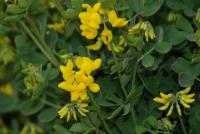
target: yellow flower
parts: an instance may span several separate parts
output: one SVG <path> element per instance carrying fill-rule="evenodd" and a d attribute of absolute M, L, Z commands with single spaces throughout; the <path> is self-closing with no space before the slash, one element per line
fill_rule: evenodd
<path fill-rule="evenodd" d="M 101 62 L 101 59 L 98 59 L 94 60 L 94 61 L 87 57 L 77 57 L 75 62 L 77 67 L 84 73 L 88 75 L 93 71 L 94 71 L 100 68 L 101 64 L 102 60 Z"/>
<path fill-rule="evenodd" d="M 73 117 L 77 122 L 77 113 L 78 113 L 82 116 L 86 116 L 85 112 L 86 113 L 89 112 L 88 108 L 88 104 L 80 101 L 75 102 L 69 103 L 64 106 L 58 111 L 58 116 L 59 114 L 60 118 L 62 118 L 66 117 L 67 121 L 68 122 L 71 118 L 72 115 Z"/>
<path fill-rule="evenodd" d="M 112 32 L 113 31 L 111 31 L 105 26 L 104 25 L 104 29 L 101 34 L 102 42 L 103 40 L 104 44 L 108 45 L 112 40 L 113 37 Z"/>
<path fill-rule="evenodd" d="M 101 38 L 98 38 L 96 43 L 94 44 L 89 45 L 88 44 L 87 49 L 91 50 L 96 51 L 100 50 L 102 46 L 102 42 Z"/>
<path fill-rule="evenodd" d="M 12 84 L 7 84 L 0 87 L 0 93 L 3 93 L 9 96 L 13 96 L 14 94 L 13 89 L 11 85 Z"/>
<path fill-rule="evenodd" d="M 101 17 L 99 13 L 98 12 L 99 8 L 100 10 L 101 4 L 102 3 L 97 3 L 92 7 L 88 4 L 82 4 L 82 7 L 86 9 L 86 11 L 85 12 L 81 12 L 79 15 L 80 20 L 82 24 L 80 26 L 81 32 L 82 30 L 82 36 L 86 37 L 88 39 L 93 39 L 97 36 L 100 23 L 101 23 Z"/>
<path fill-rule="evenodd" d="M 94 60 L 94 61 L 87 57 L 79 57 L 81 56 L 77 57 L 75 61 L 75 65 L 74 64 L 72 60 L 70 58 L 68 61 L 66 66 L 61 65 L 60 68 L 61 71 L 63 75 L 64 81 L 58 84 L 58 87 L 65 90 L 66 91 L 70 92 L 72 102 L 75 101 L 81 100 L 82 101 L 86 101 L 88 100 L 87 89 L 88 89 L 95 93 L 99 91 L 100 89 L 99 85 L 95 83 L 94 84 L 94 79 L 91 75 L 92 71 L 94 71 L 99 68 L 100 68 L 101 64 L 101 59 L 98 59 Z M 74 69 L 75 66 L 79 69 L 76 72 Z"/>
<path fill-rule="evenodd" d="M 94 82 L 94 78 L 90 75 L 87 76 L 81 71 L 77 72 L 76 71 L 75 77 L 77 81 L 77 82 L 82 83 L 84 83 L 86 87 L 88 87 L 92 92 L 97 93 L 100 89 L 99 85 L 95 83 Z"/>
<path fill-rule="evenodd" d="M 112 27 L 123 27 L 127 25 L 128 24 L 128 20 L 125 19 L 127 18 L 118 18 L 117 14 L 116 14 L 115 10 L 111 10 L 108 14 L 109 22 L 111 23 Z"/>
<path fill-rule="evenodd" d="M 119 42 L 117 44 L 113 42 L 109 45 L 107 45 L 109 51 L 113 50 L 112 49 L 117 53 L 122 52 L 125 48 L 127 45 L 127 43 L 124 37 L 122 36 L 119 37 Z"/>
<path fill-rule="evenodd" d="M 190 94 L 188 94 L 191 89 L 190 87 L 189 87 L 184 90 L 179 91 L 179 92 L 175 94 L 177 95 L 171 94 L 165 94 L 161 92 L 160 95 L 162 97 L 156 97 L 153 99 L 155 102 L 163 104 L 163 106 L 159 107 L 159 110 L 163 111 L 168 109 L 169 107 L 168 113 L 167 111 L 167 116 L 170 116 L 171 115 L 173 111 L 174 105 L 176 105 L 176 108 L 179 115 L 180 116 L 182 115 L 181 110 L 179 103 L 185 108 L 190 108 L 190 105 L 189 104 L 194 102 L 196 100 L 192 98 L 196 95 L 194 93 Z"/>
<path fill-rule="evenodd" d="M 64 23 L 56 23 L 52 24 L 48 24 L 48 28 L 53 29 L 58 32 L 60 33 L 64 33 L 64 27 L 65 27 Z"/>
<path fill-rule="evenodd" d="M 148 43 L 149 39 L 153 40 L 154 39 L 155 39 L 156 36 L 155 35 L 153 27 L 150 23 L 151 22 L 145 21 L 147 22 L 139 22 L 128 30 L 128 33 L 134 35 L 134 34 L 138 34 L 140 31 L 144 31 L 145 38 Z"/>

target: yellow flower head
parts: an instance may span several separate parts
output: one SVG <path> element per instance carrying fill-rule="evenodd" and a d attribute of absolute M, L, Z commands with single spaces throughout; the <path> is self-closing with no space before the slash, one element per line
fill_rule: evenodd
<path fill-rule="evenodd" d="M 118 17 L 115 10 L 111 10 L 108 14 L 109 21 L 113 28 L 114 27 L 123 27 L 127 25 L 128 24 L 128 20 L 125 19 L 127 18 L 118 18 Z"/>
<path fill-rule="evenodd" d="M 85 12 L 81 12 L 79 15 L 79 16 L 81 23 L 80 28 L 82 32 L 82 36 L 86 37 L 88 39 L 93 39 L 97 36 L 100 23 L 101 23 L 101 17 L 99 13 L 98 12 L 99 8 L 100 10 L 101 4 L 102 3 L 97 3 L 92 7 L 88 4 L 82 4 L 82 7 L 86 9 L 86 11 Z"/>
<path fill-rule="evenodd" d="M 167 116 L 170 116 L 172 114 L 174 106 L 175 104 L 178 113 L 180 117 L 182 115 L 181 110 L 179 103 L 185 108 L 190 108 L 190 105 L 189 104 L 194 102 L 196 100 L 193 98 L 195 95 L 194 93 L 190 94 L 188 94 L 191 89 L 190 87 L 189 87 L 185 89 L 180 91 L 177 93 L 175 94 L 177 95 L 171 94 L 165 94 L 161 92 L 160 95 L 162 97 L 156 97 L 153 99 L 155 102 L 163 104 L 163 106 L 159 107 L 159 110 L 163 111 L 169 109 L 167 113 Z"/>
<path fill-rule="evenodd" d="M 99 68 L 100 68 L 102 60 L 101 62 L 101 59 L 98 59 L 94 60 L 94 61 L 87 57 L 77 57 L 75 62 L 77 67 L 84 73 L 88 75 L 92 73 L 90 72 L 97 70 Z"/>
<path fill-rule="evenodd" d="M 156 36 L 155 35 L 153 27 L 150 22 L 146 21 L 144 22 L 139 22 L 128 30 L 128 33 L 134 35 L 134 34 L 138 34 L 139 32 L 144 31 L 145 38 L 148 43 L 149 39 L 153 40 L 154 39 L 155 39 Z"/>
<path fill-rule="evenodd" d="M 94 60 L 94 61 L 87 57 L 80 57 L 80 56 L 76 58 L 75 63 L 75 65 L 71 59 L 69 59 L 66 66 L 61 65 L 60 68 L 61 71 L 63 75 L 64 81 L 60 83 L 59 83 L 58 87 L 65 90 L 66 91 L 70 92 L 71 97 L 71 101 L 75 101 L 79 100 L 86 101 L 88 100 L 87 89 L 88 89 L 95 93 L 99 91 L 100 89 L 99 85 L 95 83 L 94 84 L 94 79 L 91 74 L 91 73 L 101 67 L 101 59 L 98 59 Z M 75 66 L 77 69 L 79 70 L 75 70 Z"/>
<path fill-rule="evenodd" d="M 112 40 L 113 37 L 112 32 L 113 31 L 111 31 L 105 26 L 104 25 L 104 29 L 101 34 L 102 42 L 103 40 L 104 44 L 108 45 Z"/>
<path fill-rule="evenodd" d="M 67 122 L 71 119 L 71 115 L 77 122 L 77 113 L 78 113 L 82 116 L 86 116 L 86 113 L 89 112 L 88 108 L 88 104 L 80 101 L 75 102 L 69 103 L 64 106 L 58 111 L 58 116 L 59 114 L 60 118 L 62 118 L 66 117 L 67 121 Z"/>
<path fill-rule="evenodd" d="M 7 84 L 0 87 L 0 93 L 3 93 L 9 96 L 13 96 L 14 94 L 13 89 L 11 85 L 12 84 Z"/>

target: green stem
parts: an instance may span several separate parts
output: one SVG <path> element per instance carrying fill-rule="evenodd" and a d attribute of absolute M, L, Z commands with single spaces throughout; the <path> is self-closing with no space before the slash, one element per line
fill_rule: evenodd
<path fill-rule="evenodd" d="M 108 134 L 112 134 L 112 132 L 109 127 L 104 118 L 100 110 L 100 108 L 96 102 L 91 92 L 89 91 L 88 93 L 90 98 L 92 102 L 96 108 L 97 112 L 99 116 L 102 121 L 105 128 L 108 133 Z"/>
<path fill-rule="evenodd" d="M 179 120 L 181 124 L 182 130 L 184 134 L 188 134 L 187 133 L 185 126 L 184 126 L 182 118 L 179 116 Z"/>
<path fill-rule="evenodd" d="M 138 62 L 140 62 L 144 57 L 152 52 L 155 48 L 154 45 L 152 48 L 140 57 L 137 61 Z"/>
<path fill-rule="evenodd" d="M 160 131 L 147 130 L 147 131 L 152 133 L 153 132 L 165 134 L 170 134 L 170 132 Z"/>
<path fill-rule="evenodd" d="M 41 34 L 37 27 L 33 21 L 34 20 L 30 20 L 32 19 L 28 17 L 26 18 L 29 23 L 31 26 L 33 30 L 33 31 L 38 39 L 41 43 L 41 44 L 46 51 L 48 52 L 52 59 L 53 61 L 54 59 L 54 61 L 57 65 L 58 67 L 59 64 L 57 60 L 52 52 L 49 48 L 46 42 L 45 41 L 43 36 L 40 36 Z"/>
<path fill-rule="evenodd" d="M 127 95 L 128 95 L 124 85 L 122 81 L 122 77 L 119 70 L 117 72 L 120 83 L 122 91 L 125 97 L 126 100 Z M 115 65 L 118 65 L 119 63 L 115 52 L 114 51 L 113 46 L 111 46 L 111 49 L 112 53 L 115 63 Z"/>
<path fill-rule="evenodd" d="M 56 8 L 63 17 L 64 15 L 65 10 L 64 9 L 60 3 L 59 0 L 54 0 L 54 1 Z"/>
<path fill-rule="evenodd" d="M 122 90 L 125 97 L 126 100 L 127 95 L 128 95 L 125 87 L 122 81 L 122 77 L 119 70 L 117 72 L 119 79 L 121 87 Z M 130 110 L 132 118 L 133 118 L 134 126 L 134 128 L 137 123 L 136 117 L 135 114 L 134 108 L 130 108 L 132 109 Z M 119 64 L 119 63 L 117 59 L 116 53 L 114 51 L 113 46 L 111 46 L 112 54 L 116 65 Z M 135 77 L 137 68 L 136 66 L 134 78 L 135 80 Z"/>
<path fill-rule="evenodd" d="M 42 103 L 43 103 L 56 109 L 60 109 L 61 107 L 54 104 L 46 100 L 42 99 L 40 99 Z"/>
<path fill-rule="evenodd" d="M 57 67 L 58 65 L 58 64 L 54 59 L 54 57 L 53 59 L 50 53 L 49 55 L 49 52 L 45 49 L 44 48 L 42 45 L 33 34 L 29 28 L 27 27 L 25 23 L 21 21 L 20 23 L 23 28 L 34 42 L 36 45 L 48 59 L 53 65 Z"/>

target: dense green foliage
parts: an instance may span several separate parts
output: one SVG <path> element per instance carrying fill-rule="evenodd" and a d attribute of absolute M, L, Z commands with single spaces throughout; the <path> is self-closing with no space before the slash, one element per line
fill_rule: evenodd
<path fill-rule="evenodd" d="M 5 134 L 83 134 L 102 134 L 106 133 L 111 134 L 163 134 L 161 133 L 170 134 L 199 134 L 200 120 L 200 76 L 200 9 L 200 0 L 102 0 L 98 1 L 94 0 L 6 0 L 1 0 L 0 3 L 0 111 L 0 133 Z M 67 59 L 74 58 L 77 56 L 86 56 L 92 59 L 102 58 L 101 68 L 94 72 L 93 75 L 96 83 L 100 84 L 100 91 L 95 94 L 89 93 L 88 107 L 89 111 L 85 117 L 78 115 L 77 121 L 72 118 L 68 123 L 65 118 L 60 119 L 57 113 L 63 105 L 70 102 L 70 94 L 62 89 L 58 88 L 58 84 L 62 81 L 62 75 L 60 72 L 59 65 L 67 64 Z M 120 28 L 109 27 L 113 33 L 113 42 L 120 42 L 120 36 L 123 35 L 126 44 L 122 52 L 109 51 L 104 44 L 101 49 L 97 51 L 90 51 L 85 47 L 96 42 L 81 36 L 79 13 L 85 10 L 81 6 L 84 2 L 93 5 L 100 1 L 104 9 L 114 9 L 117 13 L 119 17 L 125 18 L 129 21 L 127 26 Z M 191 104 L 191 108 L 186 109 L 181 105 L 182 116 L 179 116 L 175 108 L 171 116 L 166 117 L 166 111 L 158 111 L 160 105 L 153 101 L 154 97 L 159 96 L 160 92 L 174 94 L 187 87 L 192 87 L 191 93 L 195 93 L 195 102 Z M 155 34 L 155 39 L 147 41 L 144 32 L 134 35 L 129 35 L 127 30 L 135 26 L 139 22 L 149 22 L 154 30 Z M 13 88 L 3 88 L 8 82 Z M 52 24 L 61 24 L 57 27 Z M 10 91 L 3 91 L 5 89 Z"/>

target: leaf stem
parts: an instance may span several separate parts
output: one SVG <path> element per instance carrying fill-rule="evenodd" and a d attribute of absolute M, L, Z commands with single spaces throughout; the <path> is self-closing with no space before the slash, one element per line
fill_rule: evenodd
<path fill-rule="evenodd" d="M 112 132 L 109 127 L 104 118 L 100 110 L 100 108 L 96 102 L 91 92 L 89 91 L 88 90 L 89 97 L 96 108 L 97 112 L 99 116 L 102 121 L 105 128 L 108 133 L 108 134 L 112 134 Z"/>
<path fill-rule="evenodd" d="M 181 124 L 182 130 L 184 134 L 188 134 L 187 133 L 185 126 L 184 126 L 182 118 L 179 116 L 179 120 Z"/>
<path fill-rule="evenodd" d="M 122 81 L 122 77 L 119 70 L 117 72 L 119 79 L 122 91 L 123 91 L 125 98 L 125 100 L 128 94 L 124 85 Z M 114 53 L 113 44 L 111 47 L 112 54 L 116 65 L 119 64 L 117 57 L 115 51 Z M 131 111 L 131 115 L 133 119 L 134 123 L 134 128 L 135 126 L 137 123 L 137 122 L 135 114 L 134 108 L 131 108 L 130 113 Z M 137 68 L 135 69 L 134 80 L 135 78 Z"/>
<path fill-rule="evenodd" d="M 43 103 L 56 109 L 60 109 L 61 107 L 54 104 L 44 99 L 40 99 L 42 103 Z"/>
<path fill-rule="evenodd" d="M 119 70 L 117 70 L 117 72 L 120 83 L 122 91 L 125 97 L 126 100 L 127 95 L 128 95 L 124 85 L 122 81 L 122 77 Z M 115 51 L 114 53 L 113 44 L 111 47 L 112 54 L 115 62 L 115 65 L 119 64 L 117 57 Z"/>
<path fill-rule="evenodd" d="M 64 15 L 64 11 L 65 11 L 61 4 L 60 4 L 59 0 L 54 0 L 55 6 L 56 8 L 63 17 Z"/>
<path fill-rule="evenodd" d="M 22 20 L 20 23 L 20 24 L 30 37 L 36 45 L 48 59 L 54 66 L 58 67 L 59 64 L 58 63 L 54 58 L 53 59 L 51 54 L 49 54 L 49 53 L 38 40 L 31 31 Z"/>

